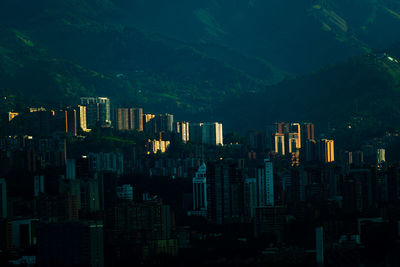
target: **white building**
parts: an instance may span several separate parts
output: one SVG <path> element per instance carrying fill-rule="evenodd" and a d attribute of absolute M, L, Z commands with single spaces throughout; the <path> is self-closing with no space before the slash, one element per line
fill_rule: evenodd
<path fill-rule="evenodd" d="M 203 163 L 199 168 L 195 176 L 192 181 L 193 189 L 193 212 L 190 214 L 197 216 L 207 216 L 207 190 L 206 175 L 206 171 L 207 169 L 205 164 Z"/>
<path fill-rule="evenodd" d="M 223 145 L 223 129 L 222 124 L 217 122 L 212 122 L 214 123 L 203 123 L 202 128 L 202 142 L 203 144 L 214 145 Z"/>

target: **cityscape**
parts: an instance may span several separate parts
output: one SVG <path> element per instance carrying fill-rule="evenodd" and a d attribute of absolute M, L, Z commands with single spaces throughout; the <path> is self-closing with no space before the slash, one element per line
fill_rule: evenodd
<path fill-rule="evenodd" d="M 152 266 L 197 267 L 204 266 L 237 267 L 400 267 L 400 0 L 167 0 L 0 0 L 0 267 L 117 267 Z"/>
<path fill-rule="evenodd" d="M 222 122 L 205 122 L 199 123 L 174 121 L 174 114 L 146 114 L 141 107 L 115 107 L 108 97 L 82 97 L 81 102 L 63 109 L 52 109 L 41 107 L 26 107 L 23 111 L 9 111 L 0 142 L 0 242 L 1 256 L 4 264 L 31 266 L 129 266 L 133 264 L 156 265 L 254 265 L 271 264 L 275 266 L 362 266 L 383 261 L 394 266 L 400 262 L 396 253 L 399 247 L 400 225 L 398 204 L 400 199 L 400 165 L 386 160 L 385 149 L 390 139 L 398 138 L 399 133 L 387 133 L 385 138 L 358 151 L 345 151 L 335 146 L 335 141 L 319 135 L 312 122 L 277 122 L 261 126 L 259 131 L 248 131 L 243 138 L 224 137 Z"/>

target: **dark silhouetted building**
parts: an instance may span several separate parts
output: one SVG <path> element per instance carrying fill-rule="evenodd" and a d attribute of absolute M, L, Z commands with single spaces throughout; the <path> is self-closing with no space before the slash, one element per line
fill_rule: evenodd
<path fill-rule="evenodd" d="M 235 223 L 243 221 L 244 207 L 243 199 L 244 185 L 244 180 L 242 172 L 237 161 L 228 159 L 230 160 L 221 160 L 209 163 L 207 166 L 207 190 L 208 206 L 207 213 L 209 220 L 213 223 L 218 224 Z"/>
<path fill-rule="evenodd" d="M 43 223 L 39 225 L 38 234 L 38 265 L 46 267 L 47 266 L 76 266 L 99 267 L 104 266 L 103 224 L 94 222 L 67 222 L 63 223 Z"/>

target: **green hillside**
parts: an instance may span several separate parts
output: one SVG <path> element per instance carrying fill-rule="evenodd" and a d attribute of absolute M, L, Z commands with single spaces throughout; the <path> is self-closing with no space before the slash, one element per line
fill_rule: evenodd
<path fill-rule="evenodd" d="M 218 112 L 223 115 L 224 107 L 232 106 L 237 107 L 231 114 L 232 118 L 229 126 L 243 129 L 258 128 L 275 121 L 312 121 L 316 123 L 321 131 L 327 133 L 332 133 L 340 138 L 345 136 L 354 139 L 342 140 L 349 143 L 356 140 L 360 141 L 367 136 L 372 137 L 387 130 L 399 129 L 398 123 L 400 119 L 400 65 L 393 50 L 388 53 L 369 54 L 361 57 L 352 58 L 345 63 L 330 66 L 314 73 L 285 81 L 277 85 L 266 88 L 264 92 L 243 96 L 234 101 L 230 101 Z"/>
<path fill-rule="evenodd" d="M 134 25 L 180 39 L 195 42 L 222 44 L 263 59 L 284 70 L 295 73 L 306 73 L 311 70 L 315 70 L 327 64 L 345 60 L 350 56 L 360 55 L 373 49 L 385 47 L 399 41 L 400 31 L 400 0 L 267 0 L 210 0 L 198 1 L 176 0 L 167 1 L 149 0 L 145 1 L 113 0 L 119 6 L 123 6 L 127 15 L 127 21 Z"/>
<path fill-rule="evenodd" d="M 324 125 L 345 125 L 359 118 L 381 129 L 398 121 L 398 64 L 385 57 L 370 54 L 377 49 L 389 47 L 400 41 L 400 0 L 303 0 L 299 1 L 279 0 L 209 0 L 201 1 L 173 0 L 169 1 L 109 0 L 36 0 L 5 0 L 0 3 L 0 91 L 3 97 L 1 109 L 7 110 L 28 104 L 43 105 L 51 103 L 64 104 L 77 103 L 79 97 L 85 95 L 110 96 L 116 104 L 125 103 L 141 105 L 151 112 L 173 112 L 184 119 L 223 120 L 228 127 L 257 128 L 261 122 L 278 119 L 312 120 Z M 389 54 L 396 58 L 400 56 L 396 45 Z M 320 66 L 332 65 L 319 71 Z"/>
<path fill-rule="evenodd" d="M 200 45 L 181 41 L 122 24 L 122 11 L 110 1 L 103 0 L 65 1 L 58 0 L 54 1 L 40 0 L 35 2 L 23 0 L 15 1 L 6 0 L 0 4 L 0 22 L 4 33 L 0 37 L 0 53 L 1 61 L 0 87 L 8 93 L 21 94 L 46 102 L 55 102 L 73 103 L 81 95 L 103 95 L 112 97 L 115 102 L 138 103 L 156 111 L 179 111 L 191 113 L 209 109 L 227 97 L 237 95 L 249 91 L 258 91 L 266 85 L 279 82 L 283 77 L 283 72 L 264 61 L 241 54 L 229 48 L 218 45 Z"/>

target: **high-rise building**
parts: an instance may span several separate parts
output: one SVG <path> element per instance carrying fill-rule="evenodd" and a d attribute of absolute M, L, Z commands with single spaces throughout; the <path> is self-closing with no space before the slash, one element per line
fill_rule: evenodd
<path fill-rule="evenodd" d="M 120 131 L 125 130 L 131 130 L 130 118 L 129 114 L 130 109 L 126 108 L 117 108 L 116 112 L 115 113 L 116 117 L 114 120 L 116 125 L 116 129 Z"/>
<path fill-rule="evenodd" d="M 38 254 L 37 258 L 39 266 L 77 266 L 100 267 L 104 267 L 104 252 L 103 229 L 102 223 L 90 222 L 68 222 L 64 223 L 43 223 L 39 225 L 38 233 Z"/>
<path fill-rule="evenodd" d="M 258 195 L 257 188 L 257 179 L 255 178 L 246 178 L 244 182 L 244 196 L 243 194 L 244 200 L 244 215 L 248 222 L 249 221 L 253 220 L 255 215 L 255 210 L 257 206 L 258 198 L 257 200 Z"/>
<path fill-rule="evenodd" d="M 97 98 L 98 104 L 98 113 L 99 115 L 98 120 L 101 124 L 102 126 L 105 125 L 110 125 L 111 123 L 111 114 L 110 99 L 105 97 L 99 97 Z"/>
<path fill-rule="evenodd" d="M 155 115 L 153 114 L 143 114 L 143 119 L 144 123 L 147 123 L 154 118 L 155 118 Z"/>
<path fill-rule="evenodd" d="M 178 135 L 179 140 L 186 143 L 187 142 L 189 141 L 189 122 L 176 122 L 175 125 L 175 131 Z"/>
<path fill-rule="evenodd" d="M 67 109 L 66 111 L 67 121 L 66 119 L 67 124 L 67 128 L 66 131 L 74 136 L 78 135 L 77 134 L 77 114 L 78 116 L 76 109 Z"/>
<path fill-rule="evenodd" d="M 319 160 L 326 163 L 333 162 L 335 161 L 334 150 L 334 140 L 331 140 L 323 139 L 319 141 L 318 142 L 317 151 Z"/>
<path fill-rule="evenodd" d="M 300 149 L 302 147 L 302 143 L 301 136 L 302 135 L 301 126 L 299 123 L 291 123 L 290 125 L 289 142 L 290 140 L 290 139 L 294 139 L 296 144 L 296 149 Z M 290 151 L 289 153 L 291 153 Z"/>
<path fill-rule="evenodd" d="M 0 180 L 0 218 L 6 218 L 7 216 L 7 195 L 6 180 L 2 178 Z"/>
<path fill-rule="evenodd" d="M 272 143 L 272 150 L 281 155 L 286 155 L 292 153 L 294 153 L 300 149 L 302 145 L 301 134 L 302 132 L 300 123 L 288 123 L 282 122 L 280 123 L 274 123 L 271 127 L 267 127 L 267 139 L 268 143 Z M 272 140 L 269 139 L 272 135 Z"/>
<path fill-rule="evenodd" d="M 281 133 L 276 133 L 274 134 L 273 135 L 274 149 L 275 153 L 279 154 L 280 155 L 284 155 L 286 154 L 285 145 L 285 134 Z"/>
<path fill-rule="evenodd" d="M 171 114 L 167 114 L 160 114 L 155 117 L 155 121 L 157 125 L 156 130 L 157 133 L 164 132 L 173 132 L 174 126 L 173 128 L 174 116 Z"/>
<path fill-rule="evenodd" d="M 114 119 L 115 123 L 115 127 L 117 130 L 121 130 L 132 131 L 132 130 L 143 131 L 143 109 L 141 108 L 117 108 L 115 111 L 115 117 Z"/>
<path fill-rule="evenodd" d="M 149 138 L 148 143 L 148 153 L 152 153 L 156 154 L 159 150 L 161 153 L 165 153 L 168 148 L 170 144 L 170 141 L 158 140 L 150 140 Z"/>
<path fill-rule="evenodd" d="M 198 169 L 192 181 L 193 189 L 193 209 L 192 213 L 193 215 L 202 216 L 207 216 L 207 183 L 206 172 L 207 168 L 205 164 L 203 163 Z"/>
<path fill-rule="evenodd" d="M 314 161 L 318 160 L 317 149 L 317 143 L 315 140 L 311 139 L 310 140 L 306 140 L 305 144 L 305 148 L 304 153 L 305 151 L 305 160 L 309 162 L 310 161 Z"/>
<path fill-rule="evenodd" d="M 357 167 L 362 167 L 364 163 L 364 155 L 362 151 L 355 151 L 353 154 L 353 164 Z"/>
<path fill-rule="evenodd" d="M 279 122 L 281 123 L 274 123 L 273 126 L 273 133 L 277 133 L 284 134 L 290 132 L 290 124 L 283 122 Z"/>
<path fill-rule="evenodd" d="M 223 133 L 222 124 L 220 123 L 215 122 L 213 123 L 203 123 L 202 128 L 202 142 L 203 144 L 214 145 L 223 145 Z"/>
<path fill-rule="evenodd" d="M 269 160 L 271 159 L 265 159 L 264 162 L 264 168 L 262 169 L 258 169 L 257 172 L 257 176 L 258 202 L 258 207 L 274 206 L 274 191 L 273 168 L 273 163 Z"/>
<path fill-rule="evenodd" d="M 302 123 L 301 126 L 301 132 L 302 146 L 308 140 L 314 140 L 314 124 L 312 123 Z"/>
<path fill-rule="evenodd" d="M 379 148 L 381 149 L 377 149 L 377 165 L 379 165 L 386 161 L 385 154 L 385 149 Z"/>
<path fill-rule="evenodd" d="M 244 185 L 244 180 L 242 170 L 237 162 L 233 160 L 218 160 L 220 161 L 210 162 L 207 166 L 207 213 L 208 219 L 213 223 L 217 224 L 236 223 L 244 221 L 244 205 L 243 201 Z"/>
<path fill-rule="evenodd" d="M 287 151 L 289 153 L 294 153 L 300 149 L 301 147 L 300 141 L 300 137 L 298 133 L 289 133 L 285 136 L 287 136 L 288 143 L 286 147 L 288 148 Z"/>
<path fill-rule="evenodd" d="M 189 127 L 190 137 L 189 135 L 189 140 L 194 143 L 201 143 L 202 141 L 202 129 L 203 123 L 190 123 Z"/>
<path fill-rule="evenodd" d="M 37 136 L 48 136 L 54 128 L 54 115 L 55 115 L 54 111 L 47 111 L 43 108 L 29 108 L 28 112 L 23 115 L 23 127 L 26 131 L 26 134 Z M 65 131 L 65 124 L 64 129 L 60 131 Z M 63 127 L 61 124 L 61 128 Z"/>
<path fill-rule="evenodd" d="M 68 132 L 68 122 L 67 111 L 65 110 L 58 110 L 54 111 L 51 111 L 52 114 L 50 124 L 50 131 L 58 132 L 62 132 L 64 133 Z"/>
<path fill-rule="evenodd" d="M 85 106 L 86 108 L 86 125 L 88 129 L 93 129 L 96 125 L 99 120 L 99 109 L 98 105 L 97 100 L 96 98 L 88 97 L 84 97 L 86 98 L 81 98 L 81 105 Z"/>
<path fill-rule="evenodd" d="M 153 114 L 143 114 L 143 120 L 142 118 L 143 123 L 143 127 L 145 132 L 148 133 L 155 133 L 155 129 L 154 129 L 152 121 L 155 117 L 155 115 Z"/>
<path fill-rule="evenodd" d="M 77 113 L 76 116 L 77 123 L 76 121 L 77 126 L 78 128 L 79 126 L 82 131 L 87 131 L 87 111 L 86 106 L 80 105 L 79 104 L 76 108 Z"/>
<path fill-rule="evenodd" d="M 132 118 L 133 116 L 132 122 L 133 120 L 133 129 L 137 130 L 138 131 L 142 131 L 144 130 L 143 121 L 143 109 L 141 108 L 133 108 L 132 111 L 133 115 Z"/>
<path fill-rule="evenodd" d="M 86 115 L 87 127 L 92 130 L 98 123 L 102 126 L 107 126 L 111 124 L 111 117 L 110 102 L 109 98 L 103 97 L 81 97 L 81 105 L 86 106 Z"/>

